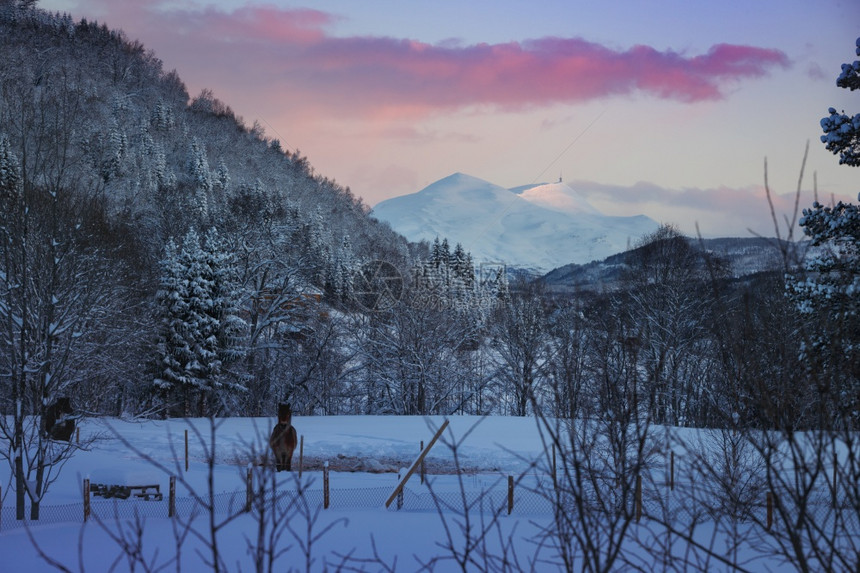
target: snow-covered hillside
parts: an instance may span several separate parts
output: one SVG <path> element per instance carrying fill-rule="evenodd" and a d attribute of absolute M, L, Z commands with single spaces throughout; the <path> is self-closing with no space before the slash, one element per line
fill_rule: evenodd
<path fill-rule="evenodd" d="M 389 223 L 394 230 L 415 241 L 446 237 L 452 244 L 461 243 L 473 256 L 476 262 L 504 263 L 510 266 L 545 271 L 570 263 L 586 263 L 623 251 L 640 237 L 656 229 L 658 224 L 647 216 L 618 217 L 603 215 L 567 185 L 562 182 L 521 187 L 511 190 L 463 173 L 455 173 L 436 182 L 415 193 L 389 199 L 376 205 L 372 215 Z"/>
<path fill-rule="evenodd" d="M 545 183 L 518 187 L 511 190 L 533 204 L 552 210 L 573 215 L 583 214 L 604 216 L 601 212 L 588 203 L 584 196 L 560 180 L 554 183 Z"/>

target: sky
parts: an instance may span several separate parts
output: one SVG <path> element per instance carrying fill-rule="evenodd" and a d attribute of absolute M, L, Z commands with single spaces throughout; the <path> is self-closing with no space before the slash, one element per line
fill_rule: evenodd
<path fill-rule="evenodd" d="M 207 87 L 250 125 L 258 121 L 267 135 L 307 157 L 318 173 L 348 187 L 370 207 L 387 198 L 413 192 L 458 171 L 507 187 L 563 179 L 609 216 L 642 214 L 702 236 L 775 235 L 764 190 L 765 166 L 783 237 L 792 214 L 805 148 L 809 142 L 800 206 L 812 205 L 815 186 L 820 200 L 858 201 L 860 170 L 844 166 L 820 144 L 820 120 L 831 106 L 850 115 L 860 112 L 860 97 L 834 85 L 842 63 L 852 62 L 860 25 L 860 4 L 854 0 L 726 0 L 719 2 L 680 0 L 540 0 L 362 0 L 267 1 L 225 0 L 40 0 L 42 8 L 102 22 L 141 41 L 163 61 L 165 70 L 176 69 L 194 97 Z"/>

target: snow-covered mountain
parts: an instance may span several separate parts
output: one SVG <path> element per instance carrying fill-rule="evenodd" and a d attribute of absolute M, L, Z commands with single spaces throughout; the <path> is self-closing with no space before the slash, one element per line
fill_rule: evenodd
<path fill-rule="evenodd" d="M 372 215 L 390 224 L 393 229 L 413 241 L 428 240 L 446 237 L 452 245 L 459 242 L 473 255 L 476 263 L 492 262 L 544 272 L 569 263 L 585 263 L 624 251 L 640 237 L 655 230 L 659 224 L 645 216 L 619 217 L 603 215 L 574 190 L 562 182 L 526 186 L 508 189 L 462 173 L 456 173 L 431 184 L 418 192 L 385 200 L 375 206 Z"/>
<path fill-rule="evenodd" d="M 597 209 L 590 205 L 584 197 L 566 184 L 560 181 L 556 183 L 546 183 L 516 187 L 511 190 L 530 202 L 541 207 L 573 215 L 585 214 L 592 215 L 602 215 Z"/>

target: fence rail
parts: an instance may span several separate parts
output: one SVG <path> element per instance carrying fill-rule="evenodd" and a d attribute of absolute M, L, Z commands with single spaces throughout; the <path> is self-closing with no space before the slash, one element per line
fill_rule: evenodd
<path fill-rule="evenodd" d="M 512 478 L 489 485 L 463 491 L 438 491 L 422 486 L 415 488 L 405 487 L 397 502 L 389 507 L 387 511 L 430 512 L 463 512 L 465 507 L 472 512 L 520 516 L 551 516 L 559 508 L 575 508 L 572 497 L 563 491 L 553 490 L 549 482 L 532 488 L 521 483 L 514 489 Z M 163 500 L 123 499 L 98 499 L 58 505 L 41 505 L 39 521 L 17 520 L 14 506 L 0 507 L 0 532 L 29 527 L 63 523 L 84 523 L 87 510 L 90 519 L 109 520 L 124 520 L 164 518 L 178 516 L 187 519 L 206 513 L 205 505 L 194 498 L 166 496 Z M 735 507 L 727 507 L 719 502 L 716 497 L 702 495 L 702 489 L 693 490 L 676 481 L 671 489 L 668 484 L 654 484 L 640 493 L 634 492 L 626 502 L 619 496 L 620 503 L 630 503 L 631 514 L 644 520 L 680 523 L 730 517 L 737 520 L 771 524 L 772 518 L 765 498 Z M 336 488 L 328 491 L 324 488 L 302 488 L 301 493 L 308 507 L 341 510 L 381 509 L 392 491 L 392 487 Z M 860 513 L 853 507 L 834 507 L 827 496 L 811 499 L 805 509 L 817 523 L 837 523 L 855 531 L 860 530 Z M 217 494 L 213 497 L 215 514 L 230 515 L 250 511 L 258 493 L 244 489 Z M 285 488 L 277 492 L 276 501 L 268 491 L 265 503 L 290 503 L 299 493 L 299 489 Z M 607 511 L 606 498 L 599 498 L 595 492 L 592 511 Z"/>
<path fill-rule="evenodd" d="M 565 491 L 557 476 L 556 454 L 554 446 L 548 471 L 520 475 L 515 482 L 513 476 L 467 487 L 462 491 L 434 490 L 425 486 L 423 465 L 421 469 L 421 485 L 416 489 L 403 487 L 401 494 L 389 487 L 345 488 L 330 490 L 328 462 L 323 467 L 323 487 L 318 489 L 304 487 L 279 489 L 276 500 L 266 493 L 266 503 L 279 503 L 294 499 L 300 489 L 307 507 L 329 509 L 377 509 L 386 506 L 390 510 L 422 512 L 462 512 L 466 510 L 525 516 L 552 516 L 559 508 L 567 512 L 577 510 L 574 496 Z M 780 527 L 776 497 L 779 493 L 760 489 L 742 499 L 728 499 L 718 483 L 686 481 L 678 478 L 675 452 L 668 452 L 665 459 L 666 480 L 655 480 L 653 472 L 635 476 L 635 487 L 625 492 L 609 485 L 615 482 L 610 478 L 585 483 L 584 487 L 595 487 L 601 480 L 608 486 L 598 491 L 578 490 L 579 503 L 595 513 L 628 510 L 636 521 L 647 520 L 678 524 L 725 519 L 762 524 L 765 528 Z M 129 499 L 91 499 L 87 479 L 83 484 L 83 499 L 79 502 L 56 505 L 41 505 L 39 521 L 17 520 L 14 504 L 4 504 L 0 494 L 0 532 L 21 528 L 61 523 L 80 523 L 92 518 L 103 520 L 119 519 L 180 517 L 187 519 L 208 510 L 193 497 L 175 497 L 175 478 L 170 478 L 169 496 L 159 500 Z M 806 512 L 815 523 L 860 531 L 860 510 L 852 504 L 843 504 L 837 497 L 835 460 L 832 491 L 826 488 L 807 499 L 802 507 L 793 506 L 788 495 L 780 500 L 779 509 L 788 516 Z M 228 515 L 251 510 L 259 493 L 251 488 L 252 477 L 249 469 L 246 489 L 216 494 L 213 501 L 215 514 Z M 298 477 L 301 482 L 302 454 L 300 449 Z M 391 504 L 396 494 L 397 504 Z M 407 482 L 404 478 L 398 488 Z"/>

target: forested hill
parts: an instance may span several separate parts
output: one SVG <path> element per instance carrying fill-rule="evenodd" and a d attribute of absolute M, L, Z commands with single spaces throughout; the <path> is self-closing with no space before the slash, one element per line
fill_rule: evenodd
<path fill-rule="evenodd" d="M 275 247 L 285 260 L 300 261 L 308 279 L 322 288 L 327 265 L 370 258 L 396 259 L 405 255 L 406 241 L 367 215 L 369 208 L 346 188 L 320 174 L 296 151 L 285 150 L 277 140 L 268 138 L 256 122 L 250 126 L 208 90 L 191 99 L 176 71 L 166 71 L 158 57 L 139 42 L 106 25 L 20 6 L 28 2 L 0 2 L 0 73 L 2 88 L 0 133 L 22 164 L 24 181 L 28 186 L 58 189 L 103 211 L 108 227 L 124 229 L 134 249 L 142 249 L 145 265 L 157 262 L 169 237 L 180 238 L 191 228 L 217 228 L 223 237 L 250 250 Z"/>
<path fill-rule="evenodd" d="M 363 261 L 381 259 L 399 265 L 409 259 L 410 243 L 368 215 L 369 208 L 347 188 L 315 172 L 306 158 L 266 136 L 257 123 L 249 125 L 207 89 L 192 99 L 180 77 L 140 43 L 105 25 L 36 9 L 33 2 L 0 0 L 0 259 L 2 393 L 12 398 L 34 383 L 34 405 L 74 391 L 78 408 L 111 412 L 147 401 L 153 381 L 171 379 L 182 388 L 203 384 L 247 385 L 248 371 L 263 368 L 256 357 L 243 356 L 246 367 L 228 372 L 229 325 L 215 324 L 219 350 L 180 339 L 191 331 L 206 341 L 206 331 L 189 316 L 240 317 L 245 324 L 242 346 L 270 344 L 266 337 L 287 317 L 263 317 L 260 299 L 288 301 L 310 293 L 327 304 L 346 299 L 345 283 Z M 202 261 L 213 270 L 228 259 L 231 277 L 211 283 L 230 292 L 210 293 L 204 310 L 195 307 L 201 300 L 169 308 L 180 286 L 190 290 L 194 279 L 178 275 L 178 265 L 208 281 L 194 266 Z M 282 371 L 251 375 L 261 385 L 289 377 Z M 182 329 L 170 325 L 179 318 L 189 321 Z"/>

